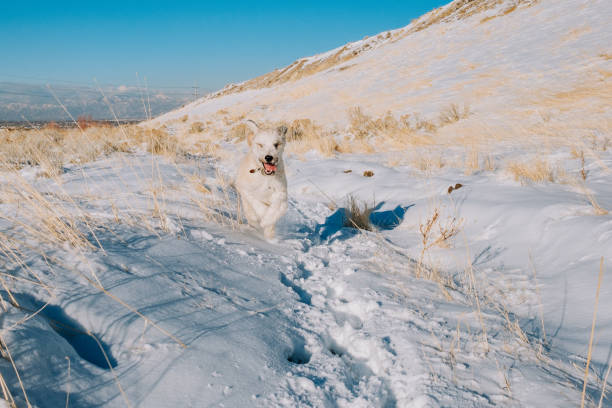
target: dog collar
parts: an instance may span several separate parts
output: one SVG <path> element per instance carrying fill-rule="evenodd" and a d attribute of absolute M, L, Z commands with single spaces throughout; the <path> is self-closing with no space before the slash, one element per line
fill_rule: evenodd
<path fill-rule="evenodd" d="M 266 174 L 264 168 L 262 167 L 256 167 L 258 168 L 251 169 L 250 168 L 249 173 L 253 174 L 258 171 L 263 175 L 268 176 L 274 175 L 277 172 L 274 172 L 270 174 Z"/>

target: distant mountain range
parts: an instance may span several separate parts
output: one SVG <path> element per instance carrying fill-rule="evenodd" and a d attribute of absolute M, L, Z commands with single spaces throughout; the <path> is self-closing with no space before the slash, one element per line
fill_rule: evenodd
<path fill-rule="evenodd" d="M 189 89 L 168 88 L 163 90 L 155 89 L 148 90 L 125 86 L 114 87 L 104 86 L 99 89 L 94 87 L 65 85 L 44 85 L 8 82 L 0 82 L 0 121 L 54 121 L 71 120 L 66 110 L 75 118 L 82 116 L 90 116 L 94 119 L 103 120 L 108 119 L 137 120 L 156 116 L 177 108 L 193 100 L 193 96 Z"/>

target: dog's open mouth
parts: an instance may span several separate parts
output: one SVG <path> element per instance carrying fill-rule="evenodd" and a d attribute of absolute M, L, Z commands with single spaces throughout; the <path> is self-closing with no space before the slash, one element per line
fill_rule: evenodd
<path fill-rule="evenodd" d="M 277 166 L 273 164 L 267 163 L 263 163 L 264 169 L 264 173 L 267 175 L 271 175 L 275 173 L 277 169 Z"/>

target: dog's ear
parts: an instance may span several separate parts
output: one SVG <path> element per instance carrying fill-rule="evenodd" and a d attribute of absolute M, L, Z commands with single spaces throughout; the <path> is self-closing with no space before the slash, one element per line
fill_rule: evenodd
<path fill-rule="evenodd" d="M 252 144 L 253 138 L 254 136 L 259 130 L 260 129 L 256 122 L 252 120 L 248 119 L 248 120 L 244 121 L 245 125 L 252 131 L 247 135 L 247 142 L 250 147 Z"/>
<path fill-rule="evenodd" d="M 277 132 L 284 140 L 286 136 L 286 134 L 288 130 L 287 126 L 283 125 L 282 125 L 277 128 Z"/>

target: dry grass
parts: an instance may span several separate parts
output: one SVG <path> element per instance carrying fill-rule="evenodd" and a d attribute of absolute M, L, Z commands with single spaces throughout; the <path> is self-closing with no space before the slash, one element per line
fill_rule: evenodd
<path fill-rule="evenodd" d="M 419 114 L 405 114 L 398 116 L 389 111 L 378 117 L 370 116 L 359 105 L 349 109 L 347 113 L 349 125 L 345 133 L 335 129 L 327 129 L 308 118 L 302 118 L 291 121 L 268 123 L 260 121 L 261 126 L 273 128 L 284 124 L 288 128 L 287 139 L 287 152 L 301 154 L 314 150 L 328 157 L 340 153 L 369 153 L 402 151 L 418 146 L 428 146 L 438 143 L 436 139 L 437 131 L 444 127 L 458 122 L 468 117 L 471 113 L 467 105 L 460 106 L 452 103 L 439 114 L 439 120 L 431 120 L 422 118 Z M 224 116 L 230 129 L 226 134 L 227 139 L 237 142 L 242 142 L 250 131 L 237 117 Z M 443 167 L 442 160 L 438 160 L 438 168 Z M 437 167 L 424 165 L 416 167 Z"/>
<path fill-rule="evenodd" d="M 431 278 L 431 271 L 424 270 L 424 262 L 427 252 L 434 247 L 449 247 L 451 239 L 459 233 L 463 224 L 463 219 L 459 219 L 449 216 L 444 221 L 441 217 L 441 211 L 438 206 L 434 206 L 433 212 L 425 221 L 420 223 L 419 230 L 422 247 L 416 271 L 417 277 L 424 276 Z"/>
<path fill-rule="evenodd" d="M 190 128 L 189 133 L 200 133 L 204 131 L 205 129 L 204 125 L 202 122 L 198 121 L 192 123 Z"/>
<path fill-rule="evenodd" d="M 583 193 L 585 197 L 592 207 L 595 214 L 599 216 L 607 215 L 610 212 L 604 208 L 600 206 L 594 195 L 586 186 L 583 181 L 579 180 L 569 180 L 569 184 L 577 188 Z"/>
<path fill-rule="evenodd" d="M 556 171 L 546 160 L 540 157 L 537 157 L 528 162 L 512 162 L 507 165 L 507 169 L 514 177 L 516 181 L 520 181 L 523 185 L 530 182 L 540 183 L 541 182 L 554 182 Z"/>
<path fill-rule="evenodd" d="M 470 115 L 470 111 L 467 105 L 460 107 L 456 104 L 452 104 L 441 112 L 439 116 L 439 120 L 440 126 L 442 126 L 454 123 L 466 118 Z"/>
<path fill-rule="evenodd" d="M 208 180 L 204 177 L 193 174 L 185 177 L 192 190 L 197 193 L 191 197 L 191 202 L 199 208 L 201 217 L 206 221 L 212 223 L 234 230 L 238 229 L 245 224 L 242 214 L 242 207 L 236 190 L 231 180 L 225 175 L 217 169 L 214 179 Z"/>
<path fill-rule="evenodd" d="M 112 231 L 112 222 L 143 228 L 158 235 L 158 231 L 172 231 L 168 223 L 171 217 L 180 224 L 180 215 L 171 213 L 166 204 L 169 187 L 164 183 L 157 163 L 161 160 L 169 164 L 182 155 L 186 148 L 182 142 L 162 129 L 147 130 L 136 126 L 109 127 L 92 125 L 89 120 L 80 120 L 80 129 L 62 129 L 53 125 L 34 130 L 0 131 L 0 168 L 2 175 L 0 182 L 0 204 L 4 205 L 0 217 L 3 227 L 0 237 L 0 264 L 2 270 L 20 271 L 19 274 L 0 272 L 0 286 L 3 290 L 0 300 L 0 307 L 6 311 L 10 304 L 26 313 L 25 321 L 36 314 L 23 310 L 13 295 L 13 284 L 32 285 L 47 291 L 52 297 L 55 268 L 74 272 L 88 285 L 100 291 L 181 345 L 181 341 L 128 304 L 105 289 L 93 269 L 85 271 L 64 263 L 53 254 L 66 250 L 83 261 L 92 254 L 106 252 L 98 239 L 100 233 Z M 63 190 L 64 167 L 71 163 L 78 165 L 73 167 L 83 178 L 85 189 L 89 191 L 88 182 L 90 176 L 83 164 L 98 159 L 114 152 L 129 152 L 143 149 L 157 155 L 164 155 L 163 159 L 152 156 L 150 168 L 134 169 L 129 157 L 120 156 L 124 165 L 132 169 L 138 181 L 150 185 L 145 197 L 150 197 L 149 208 L 132 209 L 129 197 L 121 208 L 117 207 L 111 191 L 108 197 L 102 192 L 90 192 L 85 196 L 76 197 Z M 42 192 L 21 170 L 25 167 L 35 167 L 39 176 L 49 177 L 54 190 Z M 223 180 L 217 190 L 207 192 L 209 196 L 220 196 L 214 204 L 232 201 L 228 180 Z M 220 208 L 214 216 L 204 215 L 207 219 L 237 226 L 238 221 L 227 221 L 232 215 Z M 0 397 L 14 406 L 14 397 L 0 374 Z M 38 257 L 49 269 L 50 273 L 43 273 L 32 267 L 29 258 Z M 0 350 L 1 356 L 9 356 L 8 345 L 1 339 Z M 99 207 L 112 209 L 110 217 L 99 217 Z M 120 168 L 116 169 L 116 181 L 120 184 L 124 182 Z M 211 152 L 210 144 L 204 143 L 197 148 Z M 150 219 L 159 219 L 159 226 L 152 225 Z M 26 388 L 22 386 L 23 398 L 27 401 Z M 92 203 L 93 212 L 82 203 Z M 19 377 L 19 371 L 14 367 L 14 374 Z M 207 193 L 204 186 L 199 193 Z M 114 378 L 120 390 L 119 379 Z M 209 214 L 214 210 L 207 208 Z"/>
<path fill-rule="evenodd" d="M 411 156 L 412 159 L 408 163 L 419 170 L 429 174 L 434 171 L 442 168 L 445 166 L 445 162 L 441 154 L 429 153 L 423 153 L 417 154 Z"/>
<path fill-rule="evenodd" d="M 466 19 L 489 10 L 493 9 L 504 2 L 504 0 L 458 0 L 436 9 L 420 18 L 411 24 L 403 34 L 405 36 L 411 33 L 424 30 L 431 26 L 444 22 L 448 22 L 456 19 L 459 20 Z M 529 6 L 535 4 L 539 0 L 515 0 L 512 5 L 504 9 L 495 16 L 486 17 L 480 21 L 485 22 L 499 15 L 504 15 L 513 12 L 517 7 L 522 5 Z"/>
<path fill-rule="evenodd" d="M 383 151 L 402 150 L 409 146 L 416 146 L 433 144 L 432 135 L 436 130 L 438 126 L 430 121 L 422 119 L 419 115 L 404 114 L 398 118 L 389 112 L 377 118 L 368 115 L 358 106 L 350 109 L 348 113 L 349 117 L 349 132 L 354 136 L 355 146 L 362 145 L 366 142 L 375 142 L 377 151 Z M 354 148 L 349 150 L 359 150 Z"/>
<path fill-rule="evenodd" d="M 370 216 L 375 207 L 375 203 L 361 202 L 353 195 L 349 195 L 346 202 L 345 214 L 344 227 L 354 228 L 359 230 L 372 231 L 373 228 L 370 220 Z"/>
<path fill-rule="evenodd" d="M 230 131 L 228 136 L 230 140 L 235 140 L 236 142 L 240 142 L 246 140 L 248 135 L 251 131 L 248 126 L 244 123 L 240 122 L 242 123 L 238 123 L 231 127 Z"/>
<path fill-rule="evenodd" d="M 185 153 L 181 148 L 181 144 L 175 136 L 169 135 L 164 129 L 152 129 L 144 134 L 138 134 L 137 137 L 144 137 L 147 151 L 153 154 L 166 156 L 172 158 Z"/>
<path fill-rule="evenodd" d="M 329 157 L 342 151 L 340 144 L 336 139 L 334 132 L 326 131 L 310 119 L 297 119 L 289 123 L 280 123 L 288 127 L 287 138 L 288 145 L 287 148 L 288 152 L 300 154 L 313 150 L 317 151 L 323 155 Z"/>
<path fill-rule="evenodd" d="M 85 130 L 75 129 L 62 129 L 51 126 L 32 130 L 17 130 L 0 133 L 0 168 L 6 170 L 18 170 L 26 166 L 39 166 L 41 176 L 54 177 L 62 173 L 65 165 L 69 163 L 76 164 L 83 164 L 116 152 L 131 152 L 141 148 L 153 154 L 166 156 L 173 159 L 186 153 L 187 146 L 175 136 L 169 134 L 164 128 L 156 129 L 144 129 L 137 126 L 123 126 L 119 127 L 103 126 L 85 126 Z"/>
<path fill-rule="evenodd" d="M 593 340 L 594 338 L 596 320 L 598 308 L 599 299 L 600 291 L 603 275 L 603 269 L 604 259 L 605 258 L 601 257 L 600 264 L 597 287 L 596 291 L 594 309 L 591 329 L 590 334 L 590 338 L 588 347 L 587 360 L 585 368 L 584 375 L 583 385 L 581 397 L 581 408 L 585 407 L 585 399 L 588 377 L 590 361 L 591 361 Z"/>

